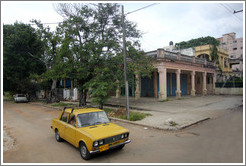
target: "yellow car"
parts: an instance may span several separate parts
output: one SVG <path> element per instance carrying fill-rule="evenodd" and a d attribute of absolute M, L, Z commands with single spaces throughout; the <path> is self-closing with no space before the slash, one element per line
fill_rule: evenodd
<path fill-rule="evenodd" d="M 102 110 L 95 108 L 69 108 L 65 107 L 61 112 L 60 116 L 56 119 L 52 119 L 52 123 L 51 128 L 55 133 L 55 137 L 58 142 L 62 141 L 63 139 L 80 149 L 79 150 L 82 158 L 86 160 L 90 159 L 92 154 L 99 153 L 106 150 L 114 148 L 123 149 L 124 145 L 131 142 L 129 138 L 129 130 L 125 128 L 110 122 L 105 112 Z"/>

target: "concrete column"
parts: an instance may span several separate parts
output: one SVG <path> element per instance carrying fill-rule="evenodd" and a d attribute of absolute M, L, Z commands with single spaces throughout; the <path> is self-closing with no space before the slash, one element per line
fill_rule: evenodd
<path fill-rule="evenodd" d="M 140 78 L 139 74 L 135 74 L 136 82 L 136 87 L 135 94 L 135 98 L 136 100 L 140 98 L 140 80 L 141 76 Z"/>
<path fill-rule="evenodd" d="M 206 86 L 207 81 L 206 80 L 207 72 L 203 72 L 203 95 L 207 95 L 207 84 Z"/>
<path fill-rule="evenodd" d="M 166 68 L 165 68 L 162 66 L 161 65 L 158 69 L 159 75 L 159 100 L 166 100 L 167 98 L 167 86 L 166 88 L 167 81 L 166 74 L 167 76 L 166 72 Z"/>
<path fill-rule="evenodd" d="M 116 94 L 116 98 L 120 98 L 120 91 L 121 93 L 120 88 L 119 80 L 116 81 L 117 85 Z"/>
<path fill-rule="evenodd" d="M 181 98 L 181 91 L 180 86 L 181 88 L 180 83 L 180 75 L 181 71 L 179 68 L 176 72 L 176 83 L 177 87 L 176 94 L 176 98 Z"/>
<path fill-rule="evenodd" d="M 195 86 L 195 71 L 192 71 L 191 74 L 191 96 L 195 96 L 195 91 L 196 93 Z"/>
<path fill-rule="evenodd" d="M 215 86 L 216 80 L 216 73 L 214 73 L 213 76 L 213 92 L 215 95 L 215 91 L 216 85 Z"/>
<path fill-rule="evenodd" d="M 154 98 L 157 98 L 157 73 L 158 72 L 154 71 L 153 80 L 153 84 L 154 88 L 153 86 L 154 92 Z"/>

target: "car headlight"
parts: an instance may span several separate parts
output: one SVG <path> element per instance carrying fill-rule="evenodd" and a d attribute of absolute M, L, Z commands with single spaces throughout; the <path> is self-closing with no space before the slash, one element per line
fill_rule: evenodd
<path fill-rule="evenodd" d="M 103 145 L 103 140 L 98 141 L 99 143 L 99 145 Z"/>
<path fill-rule="evenodd" d="M 126 134 L 125 132 L 124 137 L 127 138 L 128 136 L 127 132 Z"/>
<path fill-rule="evenodd" d="M 98 145 L 98 141 L 95 141 L 93 145 L 95 146 L 93 147 L 97 147 Z"/>
<path fill-rule="evenodd" d="M 122 134 L 121 136 L 122 140 L 124 138 L 124 134 Z"/>

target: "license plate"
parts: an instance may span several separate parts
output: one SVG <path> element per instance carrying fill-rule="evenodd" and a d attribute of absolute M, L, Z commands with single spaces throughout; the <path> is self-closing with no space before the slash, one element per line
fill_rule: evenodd
<path fill-rule="evenodd" d="M 116 145 L 116 144 L 123 143 L 124 142 L 124 138 L 123 140 L 121 140 L 114 142 L 110 144 L 109 145 L 109 146 Z"/>
<path fill-rule="evenodd" d="M 103 145 L 99 147 L 100 152 L 104 151 L 109 149 L 109 148 L 108 144 L 104 145 Z"/>

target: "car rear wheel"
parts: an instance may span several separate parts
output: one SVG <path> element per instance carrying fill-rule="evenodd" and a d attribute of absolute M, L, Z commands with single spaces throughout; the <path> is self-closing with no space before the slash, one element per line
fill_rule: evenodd
<path fill-rule="evenodd" d="M 80 144 L 79 150 L 81 155 L 81 157 L 85 160 L 89 160 L 91 157 L 91 155 L 88 150 L 86 146 L 82 141 Z"/>
<path fill-rule="evenodd" d="M 57 141 L 57 142 L 61 142 L 62 140 L 62 138 L 61 138 L 58 130 L 56 129 L 55 133 L 55 137 Z"/>

